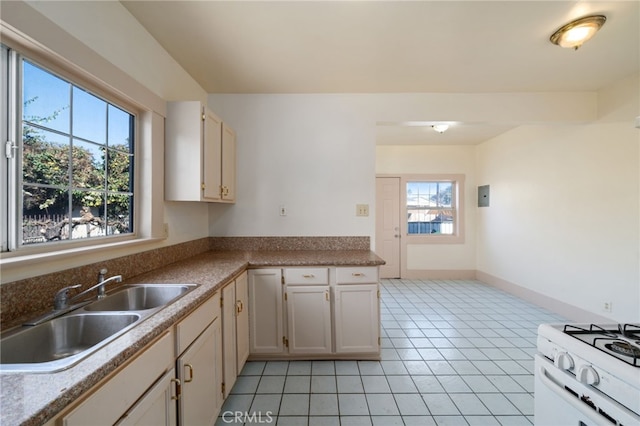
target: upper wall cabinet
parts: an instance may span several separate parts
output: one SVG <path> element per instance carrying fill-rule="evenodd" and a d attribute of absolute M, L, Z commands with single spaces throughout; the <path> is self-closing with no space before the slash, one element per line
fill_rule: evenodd
<path fill-rule="evenodd" d="M 172 201 L 235 202 L 236 144 L 235 132 L 222 122 L 220 118 L 198 101 L 188 101 L 184 102 L 168 102 L 167 107 L 165 146 L 165 200 Z"/>

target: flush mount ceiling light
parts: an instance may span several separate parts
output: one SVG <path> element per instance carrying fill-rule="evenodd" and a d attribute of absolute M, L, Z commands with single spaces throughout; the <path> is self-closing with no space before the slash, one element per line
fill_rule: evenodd
<path fill-rule="evenodd" d="M 448 124 L 436 124 L 432 125 L 432 127 L 435 131 L 439 133 L 444 133 L 447 129 L 448 131 L 449 126 Z"/>
<path fill-rule="evenodd" d="M 563 26 L 550 36 L 550 40 L 552 43 L 565 48 L 572 48 L 576 50 L 585 42 L 592 38 L 600 28 L 604 25 L 606 18 L 604 15 L 591 15 L 573 21 Z"/>

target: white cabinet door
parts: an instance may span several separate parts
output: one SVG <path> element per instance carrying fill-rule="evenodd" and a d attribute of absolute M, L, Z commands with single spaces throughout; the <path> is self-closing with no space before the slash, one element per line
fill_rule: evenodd
<path fill-rule="evenodd" d="M 301 286 L 287 286 L 286 291 L 288 332 L 289 354 L 320 354 L 331 353 L 331 314 L 330 289 L 329 285 L 319 286 L 299 285 Z"/>
<path fill-rule="evenodd" d="M 182 384 L 182 393 L 179 399 L 179 406 L 178 411 L 180 425 L 214 425 L 223 402 L 222 389 L 222 347 L 221 324 L 219 316 L 213 321 L 176 362 L 177 375 Z"/>
<path fill-rule="evenodd" d="M 223 345 L 224 397 L 226 398 L 231 389 L 235 383 L 237 376 L 237 355 L 236 338 L 237 334 L 236 329 L 236 288 L 235 281 L 223 288 L 222 293 L 222 327 Z"/>
<path fill-rule="evenodd" d="M 203 174 L 202 196 L 205 201 L 216 201 L 221 199 L 221 177 L 222 155 L 222 120 L 211 111 L 205 108 L 204 113 L 204 125 L 203 148 L 202 164 Z"/>
<path fill-rule="evenodd" d="M 239 374 L 248 358 L 250 352 L 249 349 L 249 322 L 248 281 L 247 274 L 246 272 L 236 279 L 236 333 L 237 339 L 236 343 L 237 351 L 237 374 Z"/>
<path fill-rule="evenodd" d="M 82 401 L 71 411 L 63 415 L 59 420 L 59 424 L 66 426 L 80 426 L 104 424 L 114 424 L 142 397 L 151 389 L 155 382 L 168 371 L 173 371 L 173 348 L 174 337 L 170 330 L 138 355 L 88 397 Z"/>
<path fill-rule="evenodd" d="M 249 290 L 250 352 L 258 354 L 277 353 L 282 353 L 284 349 L 283 311 L 281 273 L 281 269 L 259 269 L 249 271 Z"/>
<path fill-rule="evenodd" d="M 358 284 L 356 285 L 339 285 L 335 287 L 335 327 L 336 353 L 379 353 L 379 313 L 378 284 Z"/>
<path fill-rule="evenodd" d="M 215 202 L 235 200 L 235 133 L 230 129 L 223 133 L 223 121 L 199 101 L 168 102 L 167 107 L 165 146 L 165 199 L 172 201 L 202 201 Z M 224 185 L 228 188 L 223 201 L 223 178 L 226 182 Z M 228 165 L 229 170 L 223 171 L 223 156 Z M 226 154 L 223 149 L 223 138 L 226 148 Z"/>
<path fill-rule="evenodd" d="M 235 202 L 236 161 L 236 135 L 233 129 L 223 123 L 222 128 L 222 145 L 221 154 L 222 158 L 221 165 L 221 194 L 222 200 L 230 202 Z"/>
<path fill-rule="evenodd" d="M 176 394 L 174 387 L 174 369 L 172 368 L 119 420 L 115 425 L 119 426 L 140 425 L 169 426 L 177 425 L 176 406 L 175 400 Z"/>

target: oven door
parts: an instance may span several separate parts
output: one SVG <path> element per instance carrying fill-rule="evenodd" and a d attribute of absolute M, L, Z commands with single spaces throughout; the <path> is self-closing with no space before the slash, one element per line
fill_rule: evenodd
<path fill-rule="evenodd" d="M 590 386 L 586 386 L 577 380 L 575 376 L 558 368 L 550 360 L 539 354 L 535 354 L 535 426 L 585 426 L 608 425 L 631 425 L 640 424 L 640 416 Z"/>

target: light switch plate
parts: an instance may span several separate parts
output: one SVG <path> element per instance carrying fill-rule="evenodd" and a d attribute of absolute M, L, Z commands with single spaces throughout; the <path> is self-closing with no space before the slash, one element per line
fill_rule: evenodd
<path fill-rule="evenodd" d="M 356 207 L 356 216 L 359 216 L 364 217 L 369 216 L 369 205 L 367 204 L 357 204 Z"/>

